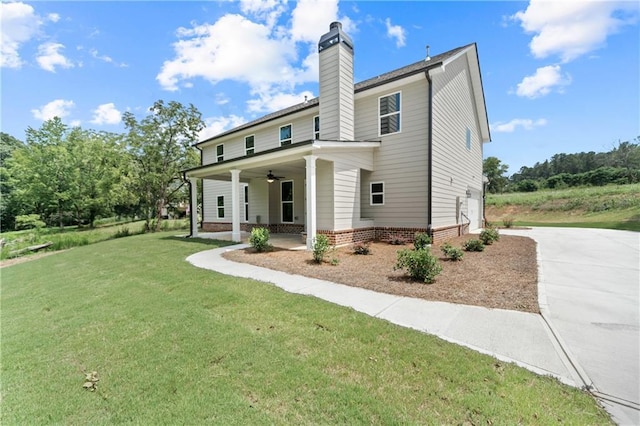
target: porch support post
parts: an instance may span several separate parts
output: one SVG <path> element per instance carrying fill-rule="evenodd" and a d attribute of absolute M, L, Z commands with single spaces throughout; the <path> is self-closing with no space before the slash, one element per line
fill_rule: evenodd
<path fill-rule="evenodd" d="M 232 179 L 231 184 L 232 182 L 232 241 L 237 242 L 241 242 L 240 219 L 240 211 L 239 207 L 240 203 L 240 188 L 239 175 L 241 170 L 235 169 L 230 171 Z"/>
<path fill-rule="evenodd" d="M 307 231 L 306 245 L 308 250 L 313 250 L 313 241 L 317 232 L 316 201 L 316 161 L 318 157 L 314 155 L 303 156 L 306 161 L 306 233 Z"/>
<path fill-rule="evenodd" d="M 198 237 L 198 217 L 197 190 L 197 186 L 198 178 L 189 178 L 190 186 L 190 215 L 191 237 Z"/>

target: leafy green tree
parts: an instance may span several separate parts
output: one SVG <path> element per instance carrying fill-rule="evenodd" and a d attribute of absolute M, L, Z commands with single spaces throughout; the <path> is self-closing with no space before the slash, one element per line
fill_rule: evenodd
<path fill-rule="evenodd" d="M 4 132 L 0 132 L 0 226 L 4 229 L 12 229 L 15 223 L 15 218 L 19 211 L 19 205 L 14 195 L 15 186 L 15 182 L 11 177 L 11 159 L 15 150 L 24 146 L 23 142 Z"/>
<path fill-rule="evenodd" d="M 504 164 L 496 157 L 488 157 L 483 162 L 483 172 L 489 180 L 488 187 L 488 191 L 492 193 L 499 193 L 503 192 L 508 182 L 508 179 L 505 175 L 508 169 L 508 165 Z"/>
<path fill-rule="evenodd" d="M 134 159 L 136 172 L 135 189 L 140 198 L 140 202 L 145 212 L 147 230 L 159 230 L 162 219 L 163 209 L 178 196 L 183 196 L 184 183 L 181 178 L 181 171 L 198 164 L 198 157 L 191 145 L 197 141 L 198 134 L 204 127 L 200 112 L 191 104 L 187 107 L 178 102 L 172 101 L 166 104 L 160 99 L 151 107 L 148 115 L 139 121 L 132 113 L 126 112 L 123 117 L 125 125 L 128 130 L 127 141 L 130 153 Z M 152 226 L 152 221 L 155 216 L 155 225 Z"/>

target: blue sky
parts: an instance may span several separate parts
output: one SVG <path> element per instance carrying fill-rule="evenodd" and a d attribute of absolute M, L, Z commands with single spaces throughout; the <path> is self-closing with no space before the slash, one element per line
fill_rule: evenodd
<path fill-rule="evenodd" d="M 121 113 L 130 111 L 141 116 L 156 99 L 195 104 L 207 124 L 203 138 L 318 94 L 316 43 L 333 20 L 340 20 L 355 44 L 355 80 L 360 81 L 423 59 L 427 43 L 433 55 L 473 42 L 477 42 L 493 142 L 485 145 L 485 157 L 494 155 L 510 166 L 509 174 L 560 152 L 608 151 L 620 141 L 632 140 L 640 134 L 640 62 L 639 2 L 629 1 L 480 2 L 417 2 L 310 0 L 299 1 L 251 0 L 232 2 L 1 2 L 1 130 L 24 141 L 26 127 L 38 128 L 43 121 L 58 114 L 66 124 L 122 133 Z"/>

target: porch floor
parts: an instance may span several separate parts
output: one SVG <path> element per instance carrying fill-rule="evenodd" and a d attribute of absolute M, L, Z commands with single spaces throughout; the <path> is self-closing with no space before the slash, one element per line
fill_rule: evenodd
<path fill-rule="evenodd" d="M 277 233 L 270 234 L 269 243 L 273 246 L 281 249 L 296 250 L 306 250 L 306 245 L 302 242 L 302 238 L 300 234 L 291 234 Z M 224 231 L 222 232 L 198 232 L 198 238 L 216 239 L 226 241 L 232 241 L 232 231 Z M 250 233 L 242 231 L 241 234 L 241 239 L 242 243 L 248 244 Z"/>

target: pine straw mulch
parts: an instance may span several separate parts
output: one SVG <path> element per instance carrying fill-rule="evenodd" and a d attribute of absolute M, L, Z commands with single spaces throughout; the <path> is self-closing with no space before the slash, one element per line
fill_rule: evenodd
<path fill-rule="evenodd" d="M 443 270 L 432 285 L 413 281 L 400 270 L 394 271 L 398 249 L 413 248 L 412 243 L 401 247 L 383 242 L 372 242 L 370 255 L 355 255 L 351 246 L 340 247 L 329 253 L 322 264 L 315 264 L 310 251 L 294 251 L 276 248 L 267 253 L 257 253 L 251 248 L 226 252 L 223 256 L 232 261 L 246 263 L 294 274 L 316 278 L 391 294 L 437 301 L 529 312 L 539 313 L 537 298 L 537 265 L 536 244 L 531 238 L 501 235 L 499 241 L 486 247 L 484 252 L 464 252 L 463 260 L 458 262 L 446 261 L 438 244 L 430 248 L 440 259 Z M 447 241 L 452 245 L 460 247 L 463 242 L 476 236 L 465 235 Z M 337 259 L 337 265 L 331 265 L 331 259 Z"/>

